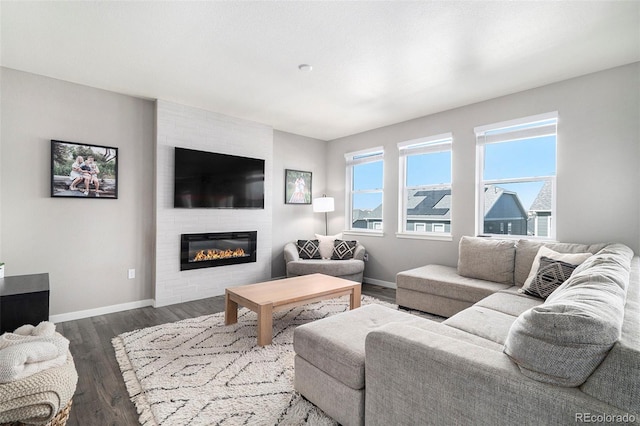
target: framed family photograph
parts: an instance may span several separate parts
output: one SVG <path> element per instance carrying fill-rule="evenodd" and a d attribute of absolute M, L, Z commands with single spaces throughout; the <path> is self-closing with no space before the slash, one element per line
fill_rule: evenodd
<path fill-rule="evenodd" d="M 51 197 L 95 198 L 118 199 L 118 148 L 96 145 L 89 145 L 73 142 L 51 140 Z"/>
<path fill-rule="evenodd" d="M 312 172 L 286 169 L 285 172 L 285 204 L 311 204 L 312 200 Z"/>

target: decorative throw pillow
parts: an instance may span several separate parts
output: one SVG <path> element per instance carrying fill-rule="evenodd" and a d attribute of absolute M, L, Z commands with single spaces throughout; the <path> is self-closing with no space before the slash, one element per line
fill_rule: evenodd
<path fill-rule="evenodd" d="M 524 293 L 526 288 L 530 287 L 537 274 L 540 267 L 540 258 L 544 256 L 553 260 L 565 262 L 576 266 L 582 264 L 587 259 L 592 256 L 592 253 L 560 253 L 542 245 L 538 251 L 534 259 L 528 276 L 519 292 Z"/>
<path fill-rule="evenodd" d="M 323 259 L 330 259 L 332 255 L 334 248 L 334 241 L 337 239 L 342 239 L 342 233 L 331 236 L 327 236 L 318 234 L 315 234 L 315 238 L 319 240 L 319 246 L 320 254 Z"/>
<path fill-rule="evenodd" d="M 336 239 L 334 242 L 334 246 L 333 253 L 330 259 L 337 260 L 343 260 L 352 259 L 354 255 L 355 249 L 358 241 L 345 241 Z"/>
<path fill-rule="evenodd" d="M 563 283 L 569 278 L 578 265 L 576 265 L 542 256 L 539 260 L 539 268 L 536 275 L 531 283 L 528 287 L 522 287 L 525 294 L 545 299 Z"/>
<path fill-rule="evenodd" d="M 321 259 L 319 248 L 319 242 L 316 238 L 316 240 L 297 240 L 297 246 L 298 252 L 301 259 Z"/>

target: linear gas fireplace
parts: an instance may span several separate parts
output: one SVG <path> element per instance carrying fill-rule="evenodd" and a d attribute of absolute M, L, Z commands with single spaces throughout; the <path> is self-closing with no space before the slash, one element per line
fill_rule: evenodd
<path fill-rule="evenodd" d="M 244 263 L 256 262 L 257 231 L 242 232 L 207 233 L 191 234 L 181 234 L 181 255 L 180 270 L 186 270 L 220 266 Z"/>

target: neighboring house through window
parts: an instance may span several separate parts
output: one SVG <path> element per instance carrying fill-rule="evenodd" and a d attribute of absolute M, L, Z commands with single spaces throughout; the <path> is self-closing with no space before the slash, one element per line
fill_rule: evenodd
<path fill-rule="evenodd" d="M 383 156 L 384 152 L 382 147 L 369 149 L 345 154 L 346 164 L 346 181 L 347 195 L 346 206 L 347 230 L 360 231 L 381 233 L 383 229 L 382 207 L 383 203 Z"/>
<path fill-rule="evenodd" d="M 477 207 L 477 234 L 503 234 L 554 239 L 556 230 L 554 225 L 556 198 L 555 186 L 556 178 L 557 113 L 555 112 L 475 128 L 477 143 Z"/>
<path fill-rule="evenodd" d="M 399 193 L 399 216 L 398 235 L 408 236 L 421 234 L 425 236 L 451 235 L 451 183 L 452 169 L 451 165 L 452 139 L 452 133 L 447 133 L 434 136 L 398 143 L 399 155 L 400 184 Z"/>

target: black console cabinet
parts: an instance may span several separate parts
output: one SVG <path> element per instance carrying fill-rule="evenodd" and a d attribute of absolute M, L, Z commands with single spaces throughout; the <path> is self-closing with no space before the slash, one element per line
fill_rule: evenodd
<path fill-rule="evenodd" d="M 36 325 L 42 321 L 47 321 L 49 316 L 49 277 L 47 273 L 26 275 L 0 278 L 0 334 L 7 331 L 11 332 L 22 325 L 29 324 Z"/>

